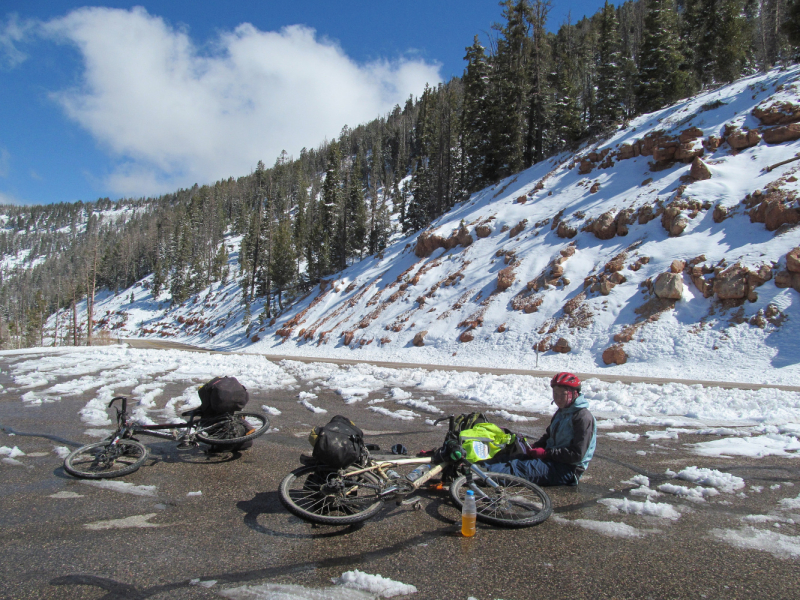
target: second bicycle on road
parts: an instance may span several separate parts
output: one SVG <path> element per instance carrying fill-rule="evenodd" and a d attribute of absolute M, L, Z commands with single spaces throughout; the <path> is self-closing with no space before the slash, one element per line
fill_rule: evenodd
<path fill-rule="evenodd" d="M 64 467 L 67 472 L 77 477 L 90 479 L 113 478 L 133 473 L 144 463 L 148 455 L 148 449 L 133 436 L 147 435 L 177 442 L 179 450 L 196 447 L 201 442 L 213 448 L 235 450 L 243 444 L 264 434 L 269 428 L 269 419 L 263 414 L 251 412 L 237 412 L 207 417 L 202 416 L 198 408 L 181 414 L 188 420 L 183 422 L 147 425 L 138 424 L 127 411 L 127 397 L 119 396 L 112 399 L 108 406 L 117 409 L 117 426 L 115 432 L 106 440 L 79 447 L 65 458 Z M 120 407 L 114 405 L 119 400 Z"/>

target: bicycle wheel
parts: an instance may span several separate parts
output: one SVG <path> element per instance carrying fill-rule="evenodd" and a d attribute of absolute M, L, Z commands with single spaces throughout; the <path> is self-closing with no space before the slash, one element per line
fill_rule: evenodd
<path fill-rule="evenodd" d="M 286 508 L 295 515 L 310 522 L 332 525 L 345 525 L 363 521 L 375 515 L 382 507 L 382 500 L 378 497 L 381 486 L 380 480 L 372 473 L 363 473 L 355 476 L 341 475 L 336 469 L 322 466 L 306 466 L 295 470 L 285 477 L 280 484 L 279 491 L 281 501 Z"/>
<path fill-rule="evenodd" d="M 202 442 L 214 446 L 225 447 L 234 446 L 254 439 L 264 434 L 269 429 L 269 419 L 264 415 L 257 413 L 241 412 L 223 415 L 209 419 L 202 419 L 196 433 L 196 438 Z"/>
<path fill-rule="evenodd" d="M 79 478 L 96 479 L 117 477 L 133 473 L 144 463 L 148 454 L 147 448 L 137 441 L 126 439 L 121 439 L 114 443 L 106 441 L 89 444 L 77 449 L 67 456 L 64 461 L 64 469 L 69 473 Z"/>
<path fill-rule="evenodd" d="M 520 477 L 508 474 L 494 473 L 487 473 L 491 480 L 498 485 L 497 489 L 475 478 L 479 485 L 472 484 L 476 494 L 477 520 L 493 525 L 508 527 L 525 527 L 534 525 L 544 521 L 552 514 L 551 499 L 541 487 Z M 460 510 L 468 488 L 465 476 L 460 476 L 450 486 L 450 496 Z"/>

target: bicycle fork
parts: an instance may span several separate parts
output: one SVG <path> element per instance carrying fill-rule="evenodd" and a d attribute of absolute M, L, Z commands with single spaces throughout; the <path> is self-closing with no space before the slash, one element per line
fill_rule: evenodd
<path fill-rule="evenodd" d="M 478 486 L 474 483 L 472 474 L 474 473 L 483 480 L 486 484 L 495 489 L 499 488 L 500 486 L 490 478 L 475 464 L 470 464 L 470 470 L 466 473 L 467 484 L 467 488 L 473 490 L 476 496 L 476 499 L 482 499 L 491 500 L 489 496 Z"/>

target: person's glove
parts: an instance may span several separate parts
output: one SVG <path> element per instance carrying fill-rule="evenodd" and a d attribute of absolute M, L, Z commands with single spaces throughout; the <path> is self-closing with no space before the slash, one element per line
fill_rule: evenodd
<path fill-rule="evenodd" d="M 534 447 L 527 451 L 527 456 L 531 458 L 543 459 L 546 452 L 544 448 L 538 447 Z"/>

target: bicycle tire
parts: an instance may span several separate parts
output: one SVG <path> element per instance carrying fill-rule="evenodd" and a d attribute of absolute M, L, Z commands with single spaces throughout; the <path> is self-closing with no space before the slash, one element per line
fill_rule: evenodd
<path fill-rule="evenodd" d="M 87 479 L 97 479 L 118 477 L 130 474 L 137 470 L 145 461 L 148 455 L 148 450 L 144 445 L 134 440 L 126 439 L 120 439 L 114 445 L 109 441 L 104 441 L 82 446 L 71 453 L 64 459 L 64 470 L 74 476 Z"/>
<path fill-rule="evenodd" d="M 237 412 L 230 415 L 223 415 L 210 419 L 201 421 L 201 426 L 195 435 L 198 440 L 212 446 L 225 447 L 237 445 L 261 436 L 269 429 L 269 420 L 264 414 L 247 412 Z M 240 435 L 240 425 L 235 422 L 237 418 L 245 419 L 256 430 L 245 435 Z"/>
<path fill-rule="evenodd" d="M 378 496 L 379 490 L 369 487 L 360 487 L 357 482 L 362 481 L 373 486 L 380 486 L 380 480 L 372 473 L 363 473 L 343 484 L 338 470 L 329 467 L 317 466 L 304 466 L 291 472 L 281 481 L 279 492 L 281 502 L 291 513 L 307 521 L 319 524 L 332 525 L 348 525 L 366 520 L 378 513 L 384 503 Z M 349 485 L 347 492 L 340 488 Z M 334 485 L 326 486 L 329 481 Z M 342 484 L 337 491 L 337 484 Z"/>
<path fill-rule="evenodd" d="M 489 524 L 504 527 L 527 527 L 541 523 L 553 513 L 550 498 L 541 487 L 523 478 L 508 474 L 490 472 L 486 474 L 500 487 L 496 488 L 484 484 L 477 478 L 479 490 L 488 496 L 488 500 L 476 493 L 477 520 Z M 450 488 L 451 498 L 458 508 L 462 508 L 467 489 L 466 477 L 462 475 L 453 481 Z"/>

